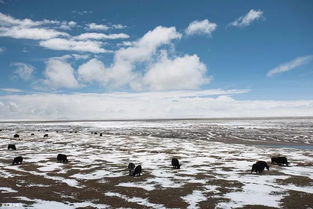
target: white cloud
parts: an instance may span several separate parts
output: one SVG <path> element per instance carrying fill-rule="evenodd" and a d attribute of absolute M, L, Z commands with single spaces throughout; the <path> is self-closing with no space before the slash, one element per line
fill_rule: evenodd
<path fill-rule="evenodd" d="M 231 23 L 230 24 L 231 26 L 240 27 L 244 27 L 249 26 L 252 22 L 257 20 L 263 17 L 263 11 L 259 10 L 255 10 L 251 9 L 245 16 L 242 16 L 237 19 Z"/>
<path fill-rule="evenodd" d="M 199 21 L 194 21 L 191 23 L 189 25 L 186 29 L 185 31 L 187 35 L 202 34 L 208 35 L 210 36 L 212 32 L 216 30 L 217 26 L 217 24 L 211 22 L 206 19 L 205 20 Z"/>
<path fill-rule="evenodd" d="M 61 27 L 61 28 L 64 27 L 68 28 L 69 27 L 73 27 L 77 25 L 77 23 L 73 21 L 65 21 L 51 20 L 45 19 L 38 21 L 33 20 L 28 18 L 22 19 L 18 19 L 13 17 L 9 15 L 6 15 L 0 12 L 0 25 L 3 26 L 10 26 L 29 27 L 27 28 L 33 27 L 47 25 L 55 25 Z"/>
<path fill-rule="evenodd" d="M 67 39 L 56 38 L 47 40 L 39 42 L 40 46 L 50 49 L 55 50 L 75 51 L 85 52 L 100 53 L 110 52 L 111 51 L 102 48 L 102 42 L 89 40 L 79 40 Z"/>
<path fill-rule="evenodd" d="M 197 55 L 187 55 L 170 59 L 169 59 L 165 53 L 160 60 L 152 65 L 144 76 L 144 83 L 148 85 L 150 89 L 155 90 L 163 90 L 186 89 L 193 89 L 198 88 L 209 81 L 205 76 L 206 66 L 202 63 Z"/>
<path fill-rule="evenodd" d="M 268 70 L 267 76 L 272 76 L 278 73 L 280 73 L 284 72 L 289 71 L 295 68 L 308 63 L 313 60 L 313 55 L 309 55 L 311 56 L 306 56 L 295 58 L 297 59 L 291 60 L 292 61 L 280 65 L 274 68 L 269 71 Z"/>
<path fill-rule="evenodd" d="M 32 65 L 27 64 L 23 63 L 14 63 L 11 65 L 16 67 L 16 70 L 13 72 L 21 79 L 26 80 L 30 80 L 32 78 L 32 74 L 35 69 Z"/>
<path fill-rule="evenodd" d="M 44 120 L 65 119 L 134 119 L 157 118 L 197 118 L 220 117 L 252 117 L 297 116 L 313 116 L 313 100 L 288 101 L 262 100 L 237 100 L 233 98 L 232 92 L 239 93 L 244 93 L 244 90 L 213 90 L 189 91 L 157 92 L 135 93 L 119 93 L 97 94 L 42 94 L 20 95 L 12 95 L 0 96 L 0 119 L 40 119 Z"/>
<path fill-rule="evenodd" d="M 123 29 L 127 27 L 127 26 L 120 24 L 114 24 L 110 26 L 102 24 L 90 23 L 88 24 L 86 24 L 86 29 L 89 30 L 101 30 L 105 31 L 111 29 Z"/>
<path fill-rule="evenodd" d="M 102 62 L 94 58 L 83 64 L 78 68 L 78 73 L 80 80 L 87 82 L 97 81 L 102 83 L 103 82 L 107 83 L 106 82 L 108 79 L 107 75 L 107 71 L 104 66 Z"/>
<path fill-rule="evenodd" d="M 93 59 L 82 65 L 78 69 L 79 80 L 83 82 L 95 82 L 109 89 L 117 89 L 121 87 L 128 86 L 134 90 L 142 90 L 146 89 L 155 90 L 192 89 L 198 88 L 202 85 L 209 82 L 210 78 L 206 76 L 206 67 L 200 60 L 198 56 L 194 55 L 175 56 L 171 58 L 168 57 L 166 49 L 159 50 L 159 47 L 169 45 L 172 41 L 181 37 L 174 27 L 163 27 L 159 26 L 148 32 L 140 39 L 132 43 L 130 47 L 122 48 L 115 52 L 113 64 L 107 67 L 99 60 Z M 137 68 L 138 64 L 141 68 Z"/>
<path fill-rule="evenodd" d="M 0 37 L 9 37 L 19 39 L 23 39 L 44 40 L 49 39 L 61 36 L 70 36 L 66 33 L 57 31 L 57 30 L 47 28 L 42 26 L 42 25 L 51 24 L 60 24 L 60 22 L 58 21 L 50 20 L 34 21 L 28 18 L 20 20 L 4 14 L 0 12 Z"/>
<path fill-rule="evenodd" d="M 44 73 L 45 78 L 43 82 L 43 83 L 49 87 L 54 89 L 65 88 L 69 88 L 71 89 L 80 87 L 80 86 L 76 79 L 74 75 L 74 70 L 71 65 L 64 61 L 65 60 L 53 58 L 48 60 L 46 66 Z"/>
<path fill-rule="evenodd" d="M 123 48 L 117 51 L 115 56 L 115 60 L 118 62 L 132 62 L 143 61 L 149 59 L 153 53 L 157 50 L 157 48 L 163 45 L 169 44 L 172 40 L 181 38 L 181 34 L 177 32 L 175 27 L 165 27 L 159 26 L 152 30 L 153 31 L 148 31 L 145 35 L 136 42 L 134 42 L 133 46 L 127 48 Z"/>
<path fill-rule="evenodd" d="M 88 24 L 86 25 L 87 27 L 87 29 L 94 30 L 108 30 L 110 27 L 106 25 L 93 23 Z"/>
<path fill-rule="evenodd" d="M 75 21 L 63 21 L 61 22 L 60 23 L 60 27 L 59 25 L 60 29 L 69 30 L 78 25 L 77 24 Z"/>
<path fill-rule="evenodd" d="M 44 40 L 54 38 L 60 36 L 68 36 L 68 34 L 67 33 L 59 32 L 55 30 L 51 29 L 39 28 L 28 28 L 16 26 L 12 27 L 0 27 L 0 37 L 9 37 L 19 39 L 25 39 L 40 40 Z"/>
<path fill-rule="evenodd" d="M 106 68 L 100 60 L 92 59 L 78 67 L 77 72 L 79 81 L 83 83 L 86 82 L 96 82 L 108 89 L 117 89 L 121 87 L 128 86 L 134 87 L 134 82 L 138 81 L 143 86 L 143 75 L 136 71 L 136 65 L 139 63 L 146 67 L 149 61 L 160 46 L 170 44 L 172 40 L 180 38 L 181 34 L 176 31 L 175 27 L 163 27 L 159 26 L 153 30 L 148 32 L 141 38 L 137 41 L 133 42 L 133 46 L 126 48 L 122 48 L 116 51 L 114 55 L 113 63 Z M 40 42 L 41 46 L 58 50 L 77 50 L 97 53 L 102 52 L 106 52 L 101 47 L 101 42 L 86 40 L 51 39 L 49 40 Z M 72 84 L 66 86 L 62 80 L 62 76 L 56 76 L 52 77 L 48 72 L 56 72 L 55 67 L 50 63 L 61 65 L 61 63 L 63 68 L 69 69 L 68 72 L 74 72 L 74 70 L 68 62 L 67 60 L 74 57 L 71 55 L 66 55 L 61 57 L 52 59 L 48 63 L 46 71 L 46 76 L 49 78 L 44 83 L 48 86 L 55 88 L 64 88 L 79 87 L 78 83 L 75 78 L 74 73 L 70 73 L 72 76 Z M 61 84 L 56 84 L 58 79 L 60 79 Z M 138 70 L 142 72 L 143 68 Z"/>
<path fill-rule="evenodd" d="M 26 18 L 21 20 L 19 19 L 14 18 L 8 15 L 6 15 L 0 12 L 0 25 L 8 26 L 13 25 L 28 26 L 26 27 L 37 26 L 43 24 L 43 22 L 41 21 L 34 21 L 30 19 Z"/>
<path fill-rule="evenodd" d="M 79 40 L 94 39 L 100 40 L 101 39 L 125 39 L 129 38 L 129 35 L 125 34 L 126 33 L 111 34 L 95 33 L 84 33 L 79 35 L 74 37 L 74 38 Z"/>
<path fill-rule="evenodd" d="M 14 88 L 0 88 L 0 92 L 1 91 L 9 93 L 20 93 L 25 92 L 23 90 Z"/>
<path fill-rule="evenodd" d="M 139 76 L 137 72 L 135 72 L 136 68 L 136 64 L 140 63 L 143 65 L 151 59 L 156 52 L 159 47 L 170 44 L 172 40 L 181 38 L 181 34 L 177 32 L 175 27 L 165 27 L 159 26 L 154 29 L 146 33 L 143 37 L 138 40 L 134 42 L 132 46 L 126 48 L 122 48 L 116 51 L 114 57 L 114 62 L 111 66 L 108 73 L 109 78 L 108 85 L 112 88 L 117 88 L 134 83 L 138 76 Z"/>
<path fill-rule="evenodd" d="M 0 48 L 0 53 L 4 52 L 6 49 L 7 48 L 1 47 Z"/>
<path fill-rule="evenodd" d="M 114 24 L 113 23 L 112 28 L 117 29 L 123 29 L 127 27 L 127 26 L 120 24 Z"/>

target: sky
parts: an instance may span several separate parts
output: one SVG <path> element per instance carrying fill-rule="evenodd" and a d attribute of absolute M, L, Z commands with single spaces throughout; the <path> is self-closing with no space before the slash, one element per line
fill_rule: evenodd
<path fill-rule="evenodd" d="M 165 0 L 153 1 L 91 0 L 44 1 L 38 0 L 21 1 L 13 0 L 0 0 L 0 120 L 132 119 L 169 118 L 252 117 L 289 116 L 313 116 L 313 2 L 309 0 L 299 1 L 256 1 L 252 0 L 224 1 L 203 1 Z"/>

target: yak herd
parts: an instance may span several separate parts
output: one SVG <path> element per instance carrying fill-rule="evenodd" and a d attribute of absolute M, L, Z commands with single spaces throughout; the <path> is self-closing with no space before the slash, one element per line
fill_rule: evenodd
<path fill-rule="evenodd" d="M 252 168 L 251 173 L 255 172 L 260 174 L 264 171 L 265 167 L 269 171 L 269 167 L 266 161 L 257 161 L 256 163 L 252 165 Z M 142 168 L 141 165 L 134 166 L 136 165 L 132 162 L 128 164 L 129 177 L 130 176 L 140 176 L 142 172 Z M 286 157 L 278 156 L 271 158 L 271 164 L 276 164 L 281 166 L 284 165 L 289 166 L 289 163 Z M 68 161 L 67 156 L 64 154 L 58 154 L 57 157 L 57 162 L 62 163 L 67 163 Z M 181 165 L 178 159 L 176 158 L 172 158 L 171 164 L 174 169 L 180 169 Z M 13 159 L 12 165 L 15 165 L 22 164 L 23 160 L 23 156 L 18 156 Z M 15 144 L 8 144 L 8 150 L 16 150 L 16 148 Z M 16 134 L 12 137 L 16 138 L 19 138 L 19 134 Z M 48 134 L 44 134 L 44 138 L 48 137 Z M 92 132 L 92 134 L 97 134 L 97 132 Z M 102 132 L 98 135 L 102 136 Z M 34 133 L 32 133 L 31 136 L 34 136 Z"/>

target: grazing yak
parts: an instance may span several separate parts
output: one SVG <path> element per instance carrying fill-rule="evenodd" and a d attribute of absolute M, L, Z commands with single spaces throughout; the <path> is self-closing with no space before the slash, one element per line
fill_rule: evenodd
<path fill-rule="evenodd" d="M 135 169 L 133 173 L 133 176 L 140 176 L 141 172 L 142 174 L 142 169 L 141 165 L 138 165 Z"/>
<path fill-rule="evenodd" d="M 47 136 L 48 138 L 48 134 L 44 134 L 45 139 Z"/>
<path fill-rule="evenodd" d="M 11 150 L 16 150 L 16 148 L 15 144 L 8 144 L 8 150 L 13 149 Z"/>
<path fill-rule="evenodd" d="M 100 136 L 103 136 L 102 132 L 101 134 L 100 132 Z"/>
<path fill-rule="evenodd" d="M 130 163 L 128 164 L 129 176 L 132 176 L 135 168 L 135 164 L 134 163 Z"/>
<path fill-rule="evenodd" d="M 34 136 L 36 134 L 32 133 L 31 132 L 31 136 Z"/>
<path fill-rule="evenodd" d="M 19 134 L 15 134 L 14 137 L 15 138 L 19 138 Z"/>
<path fill-rule="evenodd" d="M 23 158 L 24 157 L 18 156 L 20 157 L 15 157 L 12 163 L 12 165 L 22 164 Z"/>
<path fill-rule="evenodd" d="M 171 163 L 173 167 L 173 168 L 180 169 L 181 164 L 180 166 L 179 162 L 177 158 L 172 158 L 172 162 Z"/>
<path fill-rule="evenodd" d="M 265 161 L 257 161 L 256 163 L 252 165 L 252 168 L 251 173 L 255 172 L 258 173 L 262 173 L 264 170 L 264 168 L 268 168 L 266 169 L 269 170 L 269 166 L 268 165 Z"/>
<path fill-rule="evenodd" d="M 288 166 L 289 164 L 289 163 L 286 157 L 272 157 L 271 160 L 272 165 L 273 164 L 284 165 Z"/>
<path fill-rule="evenodd" d="M 57 157 L 57 161 L 60 162 L 67 163 L 68 161 L 67 156 L 63 154 L 58 154 Z"/>

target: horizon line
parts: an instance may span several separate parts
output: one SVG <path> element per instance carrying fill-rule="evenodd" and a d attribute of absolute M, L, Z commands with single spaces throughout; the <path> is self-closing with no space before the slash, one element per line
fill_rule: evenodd
<path fill-rule="evenodd" d="M 160 121 L 165 120 L 163 121 L 178 120 L 252 120 L 250 119 L 258 120 L 262 120 L 266 119 L 270 120 L 281 119 L 313 119 L 313 116 L 269 116 L 271 117 L 265 116 L 257 116 L 253 117 L 211 117 L 213 118 L 208 117 L 200 118 L 193 117 L 187 118 L 189 117 L 183 118 L 185 117 L 179 118 L 149 118 L 143 119 L 145 118 L 137 119 L 73 119 L 47 120 L 42 120 L 20 119 L 22 120 L 16 119 L 0 120 L 0 123 L 37 123 L 35 122 L 46 123 L 67 122 L 111 122 L 109 121 L 117 122 L 121 122 L 142 121 Z"/>

